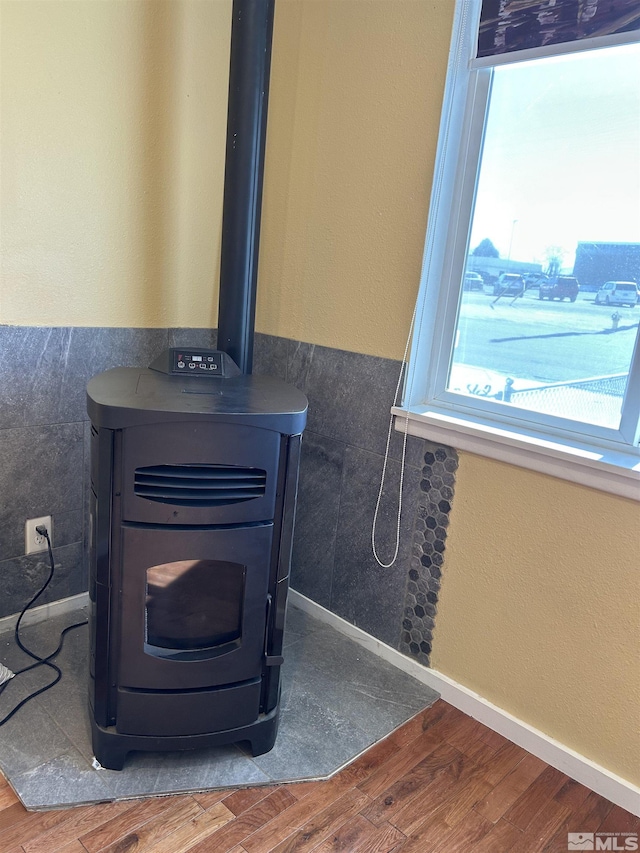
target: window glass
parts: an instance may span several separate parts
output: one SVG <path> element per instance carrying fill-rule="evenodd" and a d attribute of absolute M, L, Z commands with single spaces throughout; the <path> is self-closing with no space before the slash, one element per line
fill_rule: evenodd
<path fill-rule="evenodd" d="M 638 331 L 640 255 L 640 45 L 616 47 L 494 68 L 462 286 L 446 390 L 499 402 L 505 406 L 617 429 Z M 610 297 L 603 288 L 608 281 L 624 281 L 634 286 L 613 290 Z"/>

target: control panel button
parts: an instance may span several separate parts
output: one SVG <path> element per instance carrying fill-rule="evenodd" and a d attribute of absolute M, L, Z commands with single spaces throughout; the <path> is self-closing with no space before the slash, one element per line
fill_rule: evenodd
<path fill-rule="evenodd" d="M 175 375 L 186 372 L 187 369 L 194 372 L 194 376 L 205 378 L 212 378 L 212 371 L 218 379 L 224 376 L 223 361 L 223 356 L 219 351 L 205 350 L 180 350 L 176 348 L 173 352 L 172 357 L 172 371 Z M 195 369 L 199 368 L 201 372 Z"/>

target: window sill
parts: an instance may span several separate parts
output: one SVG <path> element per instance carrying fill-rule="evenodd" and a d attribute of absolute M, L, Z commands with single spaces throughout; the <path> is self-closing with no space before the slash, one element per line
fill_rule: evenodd
<path fill-rule="evenodd" d="M 496 427 L 470 418 L 462 418 L 425 408 L 420 411 L 408 411 L 395 406 L 391 411 L 395 416 L 395 430 L 404 432 L 408 417 L 407 429 L 409 434 L 451 446 L 457 449 L 505 462 L 627 498 L 640 501 L 640 458 L 635 454 L 606 450 L 585 445 L 579 446 L 560 439 L 552 441 L 545 437 Z"/>

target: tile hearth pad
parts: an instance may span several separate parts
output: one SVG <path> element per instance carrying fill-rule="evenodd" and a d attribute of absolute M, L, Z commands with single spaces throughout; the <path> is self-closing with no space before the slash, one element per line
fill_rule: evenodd
<path fill-rule="evenodd" d="M 0 729 L 0 767 L 26 808 L 36 810 L 123 799 L 322 778 L 329 776 L 438 698 L 434 691 L 367 650 L 349 638 L 290 604 L 287 612 L 279 734 L 273 751 L 253 759 L 244 744 L 175 753 L 129 753 L 123 772 L 94 768 L 87 705 L 88 681 L 88 639 L 86 626 L 70 632 L 57 659 L 64 676 L 56 686 L 29 702 Z M 78 611 L 21 629 L 21 636 L 28 646 L 43 656 L 56 647 L 61 629 L 86 617 L 85 611 Z M 54 673 L 43 666 L 12 680 L 0 698 L 1 719 L 25 696 L 52 680 Z M 28 665 L 29 659 L 16 647 L 12 631 L 0 634 L 0 661 L 14 671 Z"/>

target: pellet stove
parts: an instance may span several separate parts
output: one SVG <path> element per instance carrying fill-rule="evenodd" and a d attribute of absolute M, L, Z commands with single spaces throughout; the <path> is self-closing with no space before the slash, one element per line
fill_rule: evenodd
<path fill-rule="evenodd" d="M 254 756 L 272 749 L 277 731 L 280 665 L 295 508 L 301 435 L 306 421 L 306 396 L 277 378 L 242 374 L 229 356 L 217 350 L 169 349 L 147 369 L 117 368 L 93 377 L 87 388 L 91 433 L 91 551 L 90 555 L 91 649 L 91 722 L 95 757 L 105 768 L 121 769 L 128 751 L 189 749 L 243 740 L 249 740 Z"/>
<path fill-rule="evenodd" d="M 129 750 L 184 750 L 247 739 L 255 756 L 272 748 L 277 730 L 280 668 L 301 439 L 308 404 L 304 395 L 277 378 L 251 375 L 274 0 L 233 0 L 218 321 L 218 351 L 190 347 L 168 350 L 148 368 L 116 368 L 93 378 L 86 389 L 91 425 L 91 554 L 90 558 L 91 644 L 90 712 L 94 753 L 101 765 L 120 770 Z"/>

